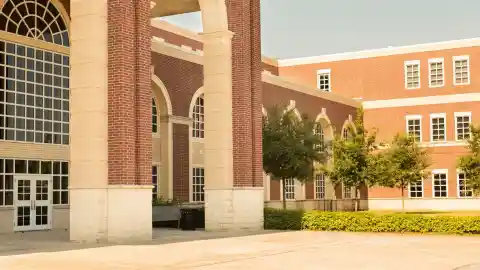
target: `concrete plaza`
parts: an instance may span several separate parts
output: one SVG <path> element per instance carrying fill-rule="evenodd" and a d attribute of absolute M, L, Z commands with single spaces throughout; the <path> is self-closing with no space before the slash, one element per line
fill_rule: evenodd
<path fill-rule="evenodd" d="M 401 269 L 480 269 L 480 237 L 423 235 L 366 234 L 326 232 L 265 232 L 261 234 L 233 233 L 184 232 L 173 230 L 154 230 L 154 240 L 147 243 L 133 243 L 129 245 L 76 244 L 65 241 L 69 236 L 57 232 L 55 237 L 43 233 L 14 236 L 10 235 L 0 236 L 0 269 L 17 270 L 23 269 L 47 270 L 66 269 L 72 270 L 135 269 L 178 269 L 207 270 L 252 269 L 273 270 L 290 269 L 294 270 L 325 269 L 386 269 L 390 270 Z"/>

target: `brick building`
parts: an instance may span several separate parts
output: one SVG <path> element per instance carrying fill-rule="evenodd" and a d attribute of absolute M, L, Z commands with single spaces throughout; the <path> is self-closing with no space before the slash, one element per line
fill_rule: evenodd
<path fill-rule="evenodd" d="M 431 160 L 431 176 L 409 187 L 406 193 L 409 197 L 405 204 L 406 208 L 412 210 L 462 210 L 479 209 L 480 201 L 465 184 L 465 175 L 456 168 L 457 158 L 467 151 L 465 139 L 469 136 L 469 124 L 473 123 L 479 125 L 480 121 L 480 81 L 477 74 L 480 70 L 480 38 L 400 47 L 392 47 L 375 50 L 283 60 L 279 62 L 279 75 L 283 77 L 294 78 L 298 81 L 317 88 L 361 101 L 365 110 L 365 127 L 378 129 L 378 140 L 389 143 L 396 133 L 407 133 L 413 135 L 421 146 L 428 148 Z M 369 209 L 401 209 L 401 191 L 397 189 L 373 188 L 369 190 Z"/>
<path fill-rule="evenodd" d="M 151 197 L 178 198 L 187 203 L 205 205 L 206 229 L 211 230 L 238 229 L 263 229 L 263 202 L 281 198 L 278 181 L 268 179 L 262 172 L 261 137 L 262 105 L 284 104 L 319 120 L 326 141 L 350 123 L 360 102 L 288 81 L 278 76 L 277 60 L 262 57 L 260 53 L 260 13 L 258 0 L 242 0 L 244 5 L 237 5 L 228 0 L 190 0 L 174 2 L 139 0 L 74 0 L 3 0 L 0 5 L 0 233 L 50 229 L 69 229 L 71 240 L 82 241 L 150 239 L 152 230 Z M 198 10 L 202 12 L 204 32 L 200 35 L 151 19 L 158 17 Z M 320 178 L 313 184 L 288 183 L 288 198 L 292 200 L 319 199 L 333 193 L 327 182 Z"/>

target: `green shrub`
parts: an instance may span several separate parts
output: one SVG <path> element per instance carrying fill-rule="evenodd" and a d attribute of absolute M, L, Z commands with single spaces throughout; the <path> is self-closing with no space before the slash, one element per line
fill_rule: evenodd
<path fill-rule="evenodd" d="M 306 212 L 290 210 L 281 210 L 265 209 L 265 229 L 296 230 L 302 229 L 316 231 L 337 231 L 360 232 L 393 232 L 402 233 L 406 232 L 429 233 L 458 234 L 480 234 L 480 216 L 429 216 L 418 214 L 378 214 L 367 212 L 333 212 L 311 211 Z"/>
<path fill-rule="evenodd" d="M 301 230 L 301 225 L 303 213 L 302 211 L 292 210 L 286 210 L 272 209 L 266 208 L 264 211 L 264 225 L 265 229 L 274 230 Z"/>

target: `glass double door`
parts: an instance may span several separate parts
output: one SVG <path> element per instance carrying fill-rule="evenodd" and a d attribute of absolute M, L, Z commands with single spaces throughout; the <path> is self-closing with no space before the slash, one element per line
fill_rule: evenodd
<path fill-rule="evenodd" d="M 14 203 L 15 207 L 14 224 L 14 231 L 21 231 L 44 230 L 51 229 L 52 221 L 52 180 L 50 176 L 26 175 L 22 176 L 15 176 L 14 181 Z"/>

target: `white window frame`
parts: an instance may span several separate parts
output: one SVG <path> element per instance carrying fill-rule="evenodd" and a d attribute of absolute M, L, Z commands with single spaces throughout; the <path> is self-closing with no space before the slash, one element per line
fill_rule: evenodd
<path fill-rule="evenodd" d="M 447 142 L 447 122 L 446 113 L 433 113 L 431 114 L 430 115 L 430 142 L 435 143 Z M 443 117 L 444 119 L 444 139 L 443 141 L 439 140 L 440 141 L 434 141 L 433 138 L 433 119 L 436 118 L 440 118 Z"/>
<path fill-rule="evenodd" d="M 455 129 L 455 140 L 458 141 L 465 141 L 463 140 L 459 140 L 458 137 L 457 118 L 458 117 L 463 117 L 468 116 L 470 120 L 470 125 L 472 122 L 472 113 L 470 112 L 456 112 L 454 113 Z M 469 128 L 470 137 L 471 136 L 471 132 Z"/>
<path fill-rule="evenodd" d="M 460 194 L 461 191 L 460 186 L 460 180 L 459 175 L 462 174 L 466 174 L 463 171 L 459 170 L 457 170 L 457 197 L 459 198 L 473 198 L 474 196 L 474 192 L 472 188 L 472 196 L 464 196 L 462 197 Z M 465 178 L 466 180 L 466 175 Z"/>
<path fill-rule="evenodd" d="M 444 58 L 434 58 L 428 60 L 429 78 L 429 87 L 431 88 L 435 88 L 444 87 L 445 85 L 445 71 Z M 442 84 L 440 85 L 433 86 L 432 83 L 432 73 L 431 64 L 434 63 L 441 63 L 442 71 Z"/>
<path fill-rule="evenodd" d="M 448 179 L 449 181 L 448 174 L 448 169 L 437 169 L 432 171 L 432 198 L 448 198 L 449 190 L 449 186 Z M 435 196 L 435 188 L 434 181 L 435 174 L 445 174 L 446 176 L 446 195 L 445 197 L 441 197 Z"/>
<path fill-rule="evenodd" d="M 193 166 L 191 170 L 191 181 L 190 190 L 191 202 L 194 203 L 204 203 L 205 197 L 205 189 L 204 191 L 205 185 L 205 168 L 202 166 Z M 203 189 L 202 192 L 198 193 L 199 194 L 203 194 L 204 200 L 195 200 L 195 194 L 197 194 L 194 190 L 194 187 L 197 186 L 202 186 L 194 181 L 197 180 L 194 178 L 201 178 L 199 177 L 203 177 Z M 195 175 L 194 173 L 196 169 L 200 169 L 203 170 L 203 176 Z"/>
<path fill-rule="evenodd" d="M 408 191 L 408 198 L 415 199 L 419 199 L 424 198 L 425 194 L 424 186 L 424 182 L 423 179 L 419 181 L 421 184 L 421 186 L 422 196 L 418 197 L 412 197 L 411 194 L 411 184 L 409 184 L 407 188 L 408 188 L 407 193 Z"/>
<path fill-rule="evenodd" d="M 332 78 L 331 73 L 331 69 L 320 69 L 322 70 L 317 70 L 317 86 L 318 90 L 329 92 L 332 92 L 331 82 Z M 328 90 L 324 90 L 320 88 L 320 78 L 319 80 L 320 75 L 328 75 Z"/>
<path fill-rule="evenodd" d="M 463 55 L 461 56 L 454 56 L 453 59 L 452 64 L 453 62 L 453 85 L 456 86 L 465 85 L 469 85 L 471 80 L 470 63 L 470 59 L 469 55 Z M 462 61 L 465 60 L 467 61 L 467 70 L 468 82 L 466 83 L 456 83 L 456 73 L 455 71 L 456 67 L 455 65 L 456 61 Z"/>
<path fill-rule="evenodd" d="M 347 187 L 344 185 L 342 185 L 342 197 L 343 199 L 353 199 L 352 192 L 352 187 Z M 349 197 L 347 198 L 346 197 L 345 195 L 348 193 L 344 192 L 348 190 L 349 192 L 348 191 Z"/>
<path fill-rule="evenodd" d="M 406 134 L 408 137 L 409 133 L 409 128 L 408 121 L 411 120 L 419 120 L 420 122 L 420 140 L 416 143 L 419 143 L 423 141 L 423 137 L 422 120 L 422 115 L 407 115 L 405 116 Z"/>
<path fill-rule="evenodd" d="M 296 180 L 292 178 L 293 179 L 286 179 L 281 181 L 289 181 L 284 184 L 282 182 L 282 189 L 281 187 L 282 194 L 281 194 L 283 199 L 283 195 L 284 196 L 286 201 L 295 201 L 296 199 Z M 294 192 L 286 192 L 288 188 L 286 187 L 292 187 L 293 191 Z M 289 194 L 293 194 L 293 198 L 288 198 L 287 193 Z M 293 182 L 293 185 L 288 185 L 291 183 L 289 182 L 290 180 L 292 184 Z M 285 197 L 283 194 L 283 192 L 285 192 Z"/>
<path fill-rule="evenodd" d="M 420 60 L 411 60 L 409 61 L 405 61 L 404 64 L 404 79 L 405 89 L 411 90 L 413 89 L 417 89 L 421 88 L 421 69 Z M 418 83 L 419 81 L 418 87 L 410 88 L 409 89 L 408 84 L 407 67 L 409 65 L 418 65 L 419 77 Z"/>
<path fill-rule="evenodd" d="M 156 166 L 156 176 L 155 174 L 157 181 L 156 179 L 157 183 L 156 182 L 157 189 L 156 194 L 156 198 L 159 198 L 160 192 L 160 163 L 155 162 L 153 163 L 152 164 L 152 170 L 154 166 L 155 168 Z M 152 179 L 154 175 L 152 171 Z M 153 194 L 153 190 L 152 188 L 152 192 Z M 152 184 L 153 186 L 153 183 Z"/>
<path fill-rule="evenodd" d="M 314 190 L 314 196 L 316 200 L 323 199 L 325 199 L 326 191 L 326 183 L 325 174 L 321 173 L 315 175 Z M 317 189 L 322 190 L 323 187 L 323 197 L 317 196 Z M 319 182 L 323 182 L 323 186 L 319 186 L 318 184 Z M 318 192 L 321 194 L 322 194 L 322 192 Z M 319 177 L 320 177 L 320 179 L 316 178 Z M 321 175 L 322 177 L 319 176 Z M 320 180 L 321 179 L 323 180 Z"/>

